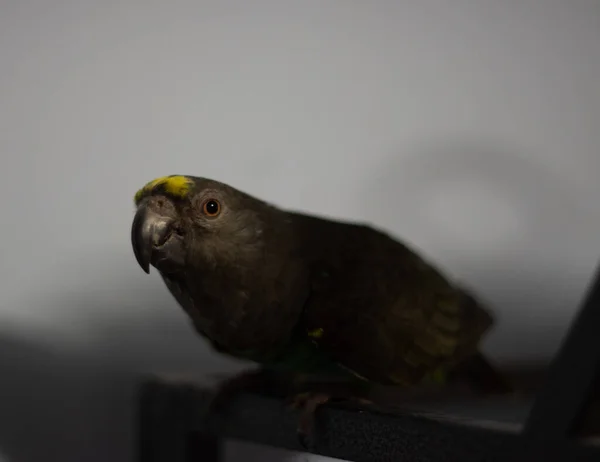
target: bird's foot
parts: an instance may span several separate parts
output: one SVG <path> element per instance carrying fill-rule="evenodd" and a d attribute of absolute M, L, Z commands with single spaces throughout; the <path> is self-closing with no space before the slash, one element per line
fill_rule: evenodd
<path fill-rule="evenodd" d="M 299 393 L 291 397 L 289 407 L 292 409 L 300 411 L 297 428 L 297 438 L 302 447 L 307 450 L 311 450 L 313 443 L 313 438 L 315 415 L 318 408 L 322 405 L 332 401 L 352 401 L 359 404 L 365 405 L 372 404 L 371 400 L 358 396 L 348 396 L 350 395 L 338 396 L 330 393 L 316 392 L 307 392 Z"/>
<path fill-rule="evenodd" d="M 315 413 L 318 407 L 328 402 L 331 398 L 330 394 L 313 392 L 305 392 L 294 395 L 290 401 L 290 408 L 301 412 L 300 413 L 297 428 L 297 437 L 299 442 L 304 448 L 308 450 L 312 444 L 312 435 L 314 428 L 314 419 Z"/>

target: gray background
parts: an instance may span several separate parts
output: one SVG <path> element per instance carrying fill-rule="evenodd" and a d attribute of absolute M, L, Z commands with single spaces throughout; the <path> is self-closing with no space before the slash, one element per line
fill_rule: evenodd
<path fill-rule="evenodd" d="M 600 2 L 593 0 L 561 0 L 267 1 L 1 0 L 0 5 L 0 228 L 0 451 L 11 461 L 130 461 L 132 383 L 140 372 L 155 370 L 204 374 L 239 369 L 243 364 L 217 357 L 196 336 L 155 272 L 147 277 L 134 262 L 129 240 L 133 192 L 145 182 L 163 174 L 188 173 L 220 179 L 277 204 L 342 217 L 369 220 L 403 238 L 478 291 L 498 313 L 499 325 L 484 346 L 499 361 L 546 358 L 555 351 L 600 255 L 600 86 Z M 230 460 L 266 460 L 258 448 L 231 446 Z"/>

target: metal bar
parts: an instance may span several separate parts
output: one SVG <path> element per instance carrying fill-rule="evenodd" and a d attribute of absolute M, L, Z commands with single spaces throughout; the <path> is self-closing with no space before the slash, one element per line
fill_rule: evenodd
<path fill-rule="evenodd" d="M 453 402 L 453 409 L 477 409 L 477 416 L 453 415 L 449 409 L 443 413 L 436 404 L 425 415 L 421 412 L 379 409 L 362 410 L 349 406 L 325 405 L 316 415 L 314 453 L 353 462 L 378 462 L 386 460 L 400 460 L 404 462 L 441 461 L 482 462 L 501 462 L 516 459 L 505 457 L 516 454 L 522 436 L 513 423 L 511 402 L 488 400 L 472 402 L 468 401 Z M 242 393 L 233 398 L 221 412 L 206 416 L 207 404 L 213 392 L 191 384 L 176 384 L 166 381 L 155 381 L 145 384 L 140 402 L 141 450 L 141 462 L 164 462 L 219 461 L 221 456 L 219 439 L 231 438 L 281 448 L 302 451 L 296 436 L 297 414 L 290 411 L 280 399 L 257 394 Z M 527 459 L 532 462 L 559 460 L 571 462 L 590 462 L 600 459 L 600 445 L 584 445 L 572 439 L 546 457 Z M 513 411 L 518 411 L 522 404 L 514 403 Z"/>
<path fill-rule="evenodd" d="M 540 451 L 547 451 L 556 445 L 562 445 L 566 439 L 573 436 L 583 415 L 586 405 L 589 401 L 600 370 L 600 266 L 591 282 L 579 311 L 573 321 L 559 350 L 553 360 L 544 383 L 537 395 L 523 430 L 523 457 L 532 457 Z"/>

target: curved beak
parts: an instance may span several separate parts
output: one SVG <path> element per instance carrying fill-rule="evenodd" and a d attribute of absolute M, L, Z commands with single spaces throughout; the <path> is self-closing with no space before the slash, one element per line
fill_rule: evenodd
<path fill-rule="evenodd" d="M 172 219 L 161 215 L 154 212 L 142 204 L 138 209 L 133 220 L 131 231 L 131 239 L 134 253 L 137 261 L 141 267 L 148 275 L 153 252 L 157 247 L 165 243 L 171 233 L 171 229 Z"/>

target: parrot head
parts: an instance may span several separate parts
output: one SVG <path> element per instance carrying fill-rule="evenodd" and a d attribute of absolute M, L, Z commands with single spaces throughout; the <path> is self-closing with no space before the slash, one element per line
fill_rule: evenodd
<path fill-rule="evenodd" d="M 192 176 L 173 175 L 155 179 L 144 186 L 136 193 L 134 199 L 136 210 L 131 229 L 131 239 L 136 261 L 147 274 L 152 264 L 159 272 L 175 274 L 196 265 L 209 265 L 216 266 L 226 261 L 231 264 L 260 253 L 262 242 L 261 237 L 265 219 L 273 208 L 265 203 L 218 181 Z"/>

